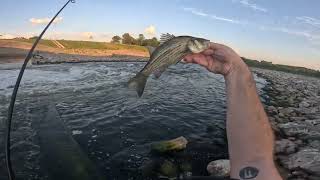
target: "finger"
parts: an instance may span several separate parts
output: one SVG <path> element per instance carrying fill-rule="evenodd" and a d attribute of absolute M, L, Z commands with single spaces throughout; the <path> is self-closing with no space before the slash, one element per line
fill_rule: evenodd
<path fill-rule="evenodd" d="M 203 51 L 202 54 L 207 55 L 205 56 L 212 55 L 214 54 L 214 50 L 212 49 L 207 49 Z"/>
<path fill-rule="evenodd" d="M 193 58 L 192 54 L 185 56 L 183 60 L 187 63 L 192 63 L 193 62 Z"/>
<path fill-rule="evenodd" d="M 225 45 L 216 43 L 210 42 L 209 48 L 215 50 L 226 48 L 226 46 Z"/>
<path fill-rule="evenodd" d="M 218 53 L 219 52 L 215 52 L 211 55 L 212 57 L 212 58 L 218 61 L 223 62 L 225 61 L 225 56 Z"/>
<path fill-rule="evenodd" d="M 195 54 L 193 57 L 193 63 L 199 64 L 199 65 L 207 67 L 205 66 L 208 66 L 208 60 L 207 62 L 206 56 L 205 56 L 202 54 Z"/>
<path fill-rule="evenodd" d="M 221 67 L 223 67 L 223 63 L 220 63 L 222 62 L 216 60 L 211 56 L 207 56 L 206 58 L 208 62 L 208 67 L 206 68 L 210 71 L 213 71 L 215 73 L 221 73 Z"/>

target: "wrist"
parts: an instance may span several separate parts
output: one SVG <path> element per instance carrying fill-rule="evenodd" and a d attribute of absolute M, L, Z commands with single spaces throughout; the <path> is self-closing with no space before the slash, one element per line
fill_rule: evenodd
<path fill-rule="evenodd" d="M 232 64 L 229 71 L 224 77 L 227 84 L 231 83 L 235 81 L 239 82 L 243 81 L 247 81 L 248 82 L 252 76 L 250 71 L 247 65 L 240 59 L 240 60 L 233 63 Z"/>

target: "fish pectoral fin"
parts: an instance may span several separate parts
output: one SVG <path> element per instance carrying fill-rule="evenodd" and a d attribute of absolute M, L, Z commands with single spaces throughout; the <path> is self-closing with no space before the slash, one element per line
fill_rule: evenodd
<path fill-rule="evenodd" d="M 154 75 L 157 79 L 161 77 L 159 76 L 163 75 L 161 74 L 167 69 L 163 67 L 161 68 L 160 68 L 154 71 L 153 73 Z"/>
<path fill-rule="evenodd" d="M 151 46 L 146 46 L 147 50 L 148 49 L 150 56 L 151 56 L 153 52 L 154 52 L 156 48 Z"/>

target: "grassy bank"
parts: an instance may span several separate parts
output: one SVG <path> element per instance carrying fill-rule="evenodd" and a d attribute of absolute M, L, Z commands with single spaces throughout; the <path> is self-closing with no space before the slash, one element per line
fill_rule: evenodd
<path fill-rule="evenodd" d="M 63 40 L 58 40 L 58 42 L 62 44 L 65 48 L 70 49 L 88 49 L 107 50 L 133 50 L 138 51 L 147 52 L 147 50 L 146 48 L 142 46 L 132 45 L 120 44 L 116 44 L 105 42 L 84 41 L 83 41 Z M 57 48 L 57 46 L 50 40 L 42 39 L 39 44 L 55 48 Z M 31 43 L 34 43 L 35 39 L 17 39 L 16 41 Z"/>
<path fill-rule="evenodd" d="M 315 70 L 306 68 L 304 67 L 298 67 L 285 65 L 277 64 L 272 64 L 271 62 L 261 61 L 254 60 L 245 58 L 242 57 L 242 58 L 248 66 L 255 67 L 259 68 L 272 70 L 285 72 L 290 73 L 303 75 L 315 77 L 320 78 L 320 71 Z"/>

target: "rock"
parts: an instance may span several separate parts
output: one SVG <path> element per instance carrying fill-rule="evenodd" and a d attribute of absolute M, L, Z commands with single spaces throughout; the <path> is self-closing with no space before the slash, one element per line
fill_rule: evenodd
<path fill-rule="evenodd" d="M 208 173 L 212 176 L 227 177 L 230 175 L 230 161 L 228 160 L 216 160 L 211 162 L 207 165 L 207 169 Z"/>
<path fill-rule="evenodd" d="M 154 152 L 161 153 L 165 153 L 175 151 L 179 151 L 185 149 L 188 142 L 187 139 L 181 136 L 182 137 L 178 137 L 178 138 L 166 141 L 156 142 L 158 143 L 153 143 L 151 146 L 151 151 Z"/>
<path fill-rule="evenodd" d="M 290 117 L 290 121 L 303 121 L 307 119 L 304 117 Z"/>
<path fill-rule="evenodd" d="M 284 114 L 280 112 L 278 115 L 281 119 L 282 118 L 286 116 Z"/>
<path fill-rule="evenodd" d="M 320 120 L 318 119 L 314 120 L 306 120 L 305 122 L 312 126 L 314 126 L 320 124 Z"/>
<path fill-rule="evenodd" d="M 312 148 L 319 149 L 320 149 L 320 140 L 315 140 L 309 143 L 309 144 Z"/>
<path fill-rule="evenodd" d="M 170 161 L 168 160 L 164 160 L 160 167 L 160 176 L 163 177 L 174 178 L 178 176 L 178 170 L 177 166 Z"/>
<path fill-rule="evenodd" d="M 312 125 L 312 124 L 304 122 L 305 123 L 299 123 L 290 122 L 283 124 L 279 124 L 279 127 L 282 133 L 283 132 L 286 136 L 290 137 L 294 137 L 299 138 L 303 140 L 313 140 L 320 139 L 320 124 L 316 125 Z"/>
<path fill-rule="evenodd" d="M 278 111 L 281 113 L 286 116 L 288 116 L 295 111 L 294 110 L 294 109 L 290 107 L 286 108 L 284 108 Z"/>
<path fill-rule="evenodd" d="M 313 175 L 317 175 L 320 176 L 320 151 L 319 149 L 309 148 L 305 148 L 294 154 L 290 155 L 288 161 L 284 164 L 291 170 L 297 169 L 299 168 Z"/>
<path fill-rule="evenodd" d="M 293 142 L 287 139 L 281 139 L 283 140 L 276 141 L 275 146 L 275 153 L 278 154 L 291 154 L 295 152 L 296 152 L 297 148 L 297 145 Z"/>
<path fill-rule="evenodd" d="M 302 171 L 293 171 L 291 174 L 296 177 L 301 177 L 299 178 L 306 177 L 307 177 L 306 173 Z"/>
<path fill-rule="evenodd" d="M 187 162 L 182 162 L 179 166 L 181 171 L 185 172 L 189 172 L 192 171 L 192 167 L 191 163 Z"/>
<path fill-rule="evenodd" d="M 279 130 L 278 125 L 275 121 L 271 121 L 270 123 L 273 130 L 276 135 L 280 134 L 280 128 Z"/>
<path fill-rule="evenodd" d="M 273 106 L 269 106 L 268 105 L 267 110 L 270 114 L 274 114 L 278 112 L 277 110 L 278 109 Z"/>
<path fill-rule="evenodd" d="M 308 178 L 306 179 L 311 180 L 319 180 L 320 178 L 320 176 L 308 176 Z"/>
<path fill-rule="evenodd" d="M 299 104 L 299 108 L 306 108 L 310 107 L 310 104 L 308 103 L 309 102 L 303 101 Z"/>
<path fill-rule="evenodd" d="M 303 144 L 303 141 L 299 139 L 297 140 L 295 140 L 294 143 L 298 145 L 298 146 Z"/>
<path fill-rule="evenodd" d="M 303 135 L 301 136 L 307 135 L 309 131 L 308 130 L 307 126 L 303 124 L 300 124 L 292 122 L 290 122 L 283 124 L 279 124 L 279 128 L 284 132 L 284 134 L 290 137 L 291 136 L 296 136 Z"/>
<path fill-rule="evenodd" d="M 294 137 L 289 137 L 287 138 L 291 141 L 295 141 L 297 139 Z"/>

